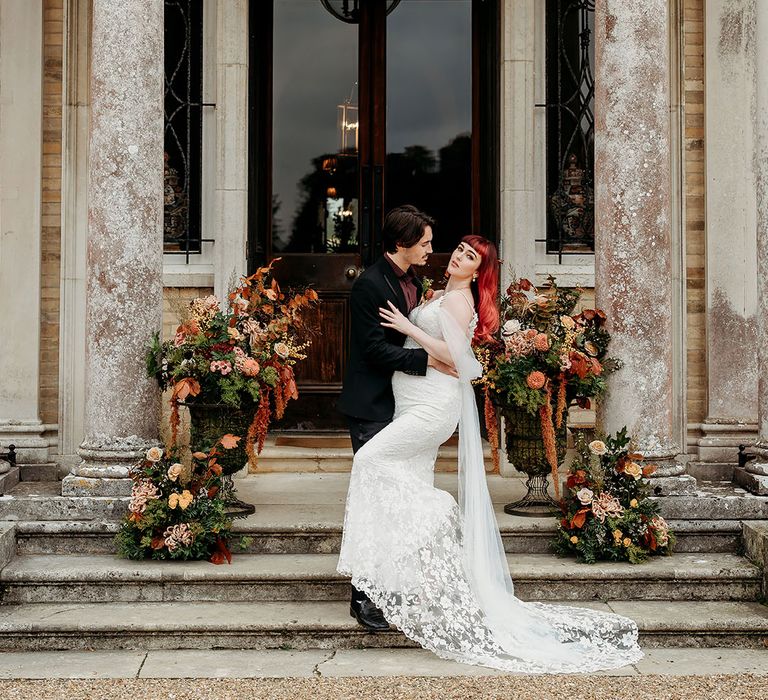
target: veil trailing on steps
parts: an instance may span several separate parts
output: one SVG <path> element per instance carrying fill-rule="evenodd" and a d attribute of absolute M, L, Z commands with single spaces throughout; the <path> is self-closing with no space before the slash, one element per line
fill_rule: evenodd
<path fill-rule="evenodd" d="M 514 588 L 487 483 L 476 401 L 471 381 L 482 375 L 482 368 L 470 346 L 475 323 L 466 334 L 450 313 L 441 308 L 439 312 L 441 330 L 459 374 L 461 397 L 461 411 L 459 421 L 459 449 L 458 498 L 463 570 L 494 640 L 501 650 L 498 667 L 542 672 L 582 672 L 627 665 L 635 662 L 643 656 L 637 643 L 637 627 L 631 620 L 617 615 L 579 608 L 524 602 L 514 596 Z"/>

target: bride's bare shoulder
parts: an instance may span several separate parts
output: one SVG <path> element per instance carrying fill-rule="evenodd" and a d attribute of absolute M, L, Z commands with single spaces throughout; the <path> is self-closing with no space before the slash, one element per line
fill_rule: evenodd
<path fill-rule="evenodd" d="M 441 304 L 442 308 L 446 310 L 458 321 L 463 325 L 469 322 L 475 311 L 473 302 L 470 301 L 470 297 L 461 290 L 453 290 L 452 292 L 445 295 Z"/>

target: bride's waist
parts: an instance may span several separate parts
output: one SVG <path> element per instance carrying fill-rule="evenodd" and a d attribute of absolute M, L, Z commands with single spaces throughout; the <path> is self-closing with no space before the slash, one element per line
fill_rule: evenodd
<path fill-rule="evenodd" d="M 459 381 L 458 378 L 440 371 L 432 366 L 428 367 L 425 375 L 415 375 L 399 371 L 396 371 L 393 376 L 393 384 L 397 383 L 410 385 L 417 387 L 425 388 L 429 385 L 436 384 L 443 386 L 458 386 Z"/>

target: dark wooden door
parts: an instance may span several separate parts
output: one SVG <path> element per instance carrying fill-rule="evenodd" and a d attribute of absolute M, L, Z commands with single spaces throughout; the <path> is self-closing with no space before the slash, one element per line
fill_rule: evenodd
<path fill-rule="evenodd" d="M 283 284 L 311 284 L 321 297 L 316 324 L 320 330 L 297 374 L 301 399 L 291 403 L 281 429 L 322 430 L 343 428 L 346 422 L 334 409 L 348 359 L 350 289 L 358 275 L 381 254 L 381 229 L 385 212 L 398 204 L 413 203 L 437 218 L 433 258 L 425 275 L 440 278 L 457 239 L 481 227 L 480 198 L 482 179 L 474 152 L 481 144 L 477 105 L 482 98 L 478 76 L 478 48 L 484 40 L 477 14 L 495 3 L 466 0 L 365 0 L 343 3 L 314 0 L 267 0 L 251 3 L 250 104 L 249 154 L 250 158 L 249 269 L 279 256 L 275 272 Z M 493 33 L 498 29 L 492 12 L 488 21 Z"/>

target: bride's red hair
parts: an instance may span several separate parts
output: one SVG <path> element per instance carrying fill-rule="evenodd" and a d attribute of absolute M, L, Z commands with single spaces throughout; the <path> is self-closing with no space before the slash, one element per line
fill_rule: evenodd
<path fill-rule="evenodd" d="M 481 263 L 477 271 L 477 280 L 472 282 L 471 288 L 475 301 L 478 317 L 478 323 L 473 337 L 476 342 L 490 341 L 499 327 L 498 291 L 499 287 L 499 264 L 497 250 L 495 244 L 489 240 L 479 235 L 467 235 L 460 240 L 472 247 L 481 257 Z"/>

